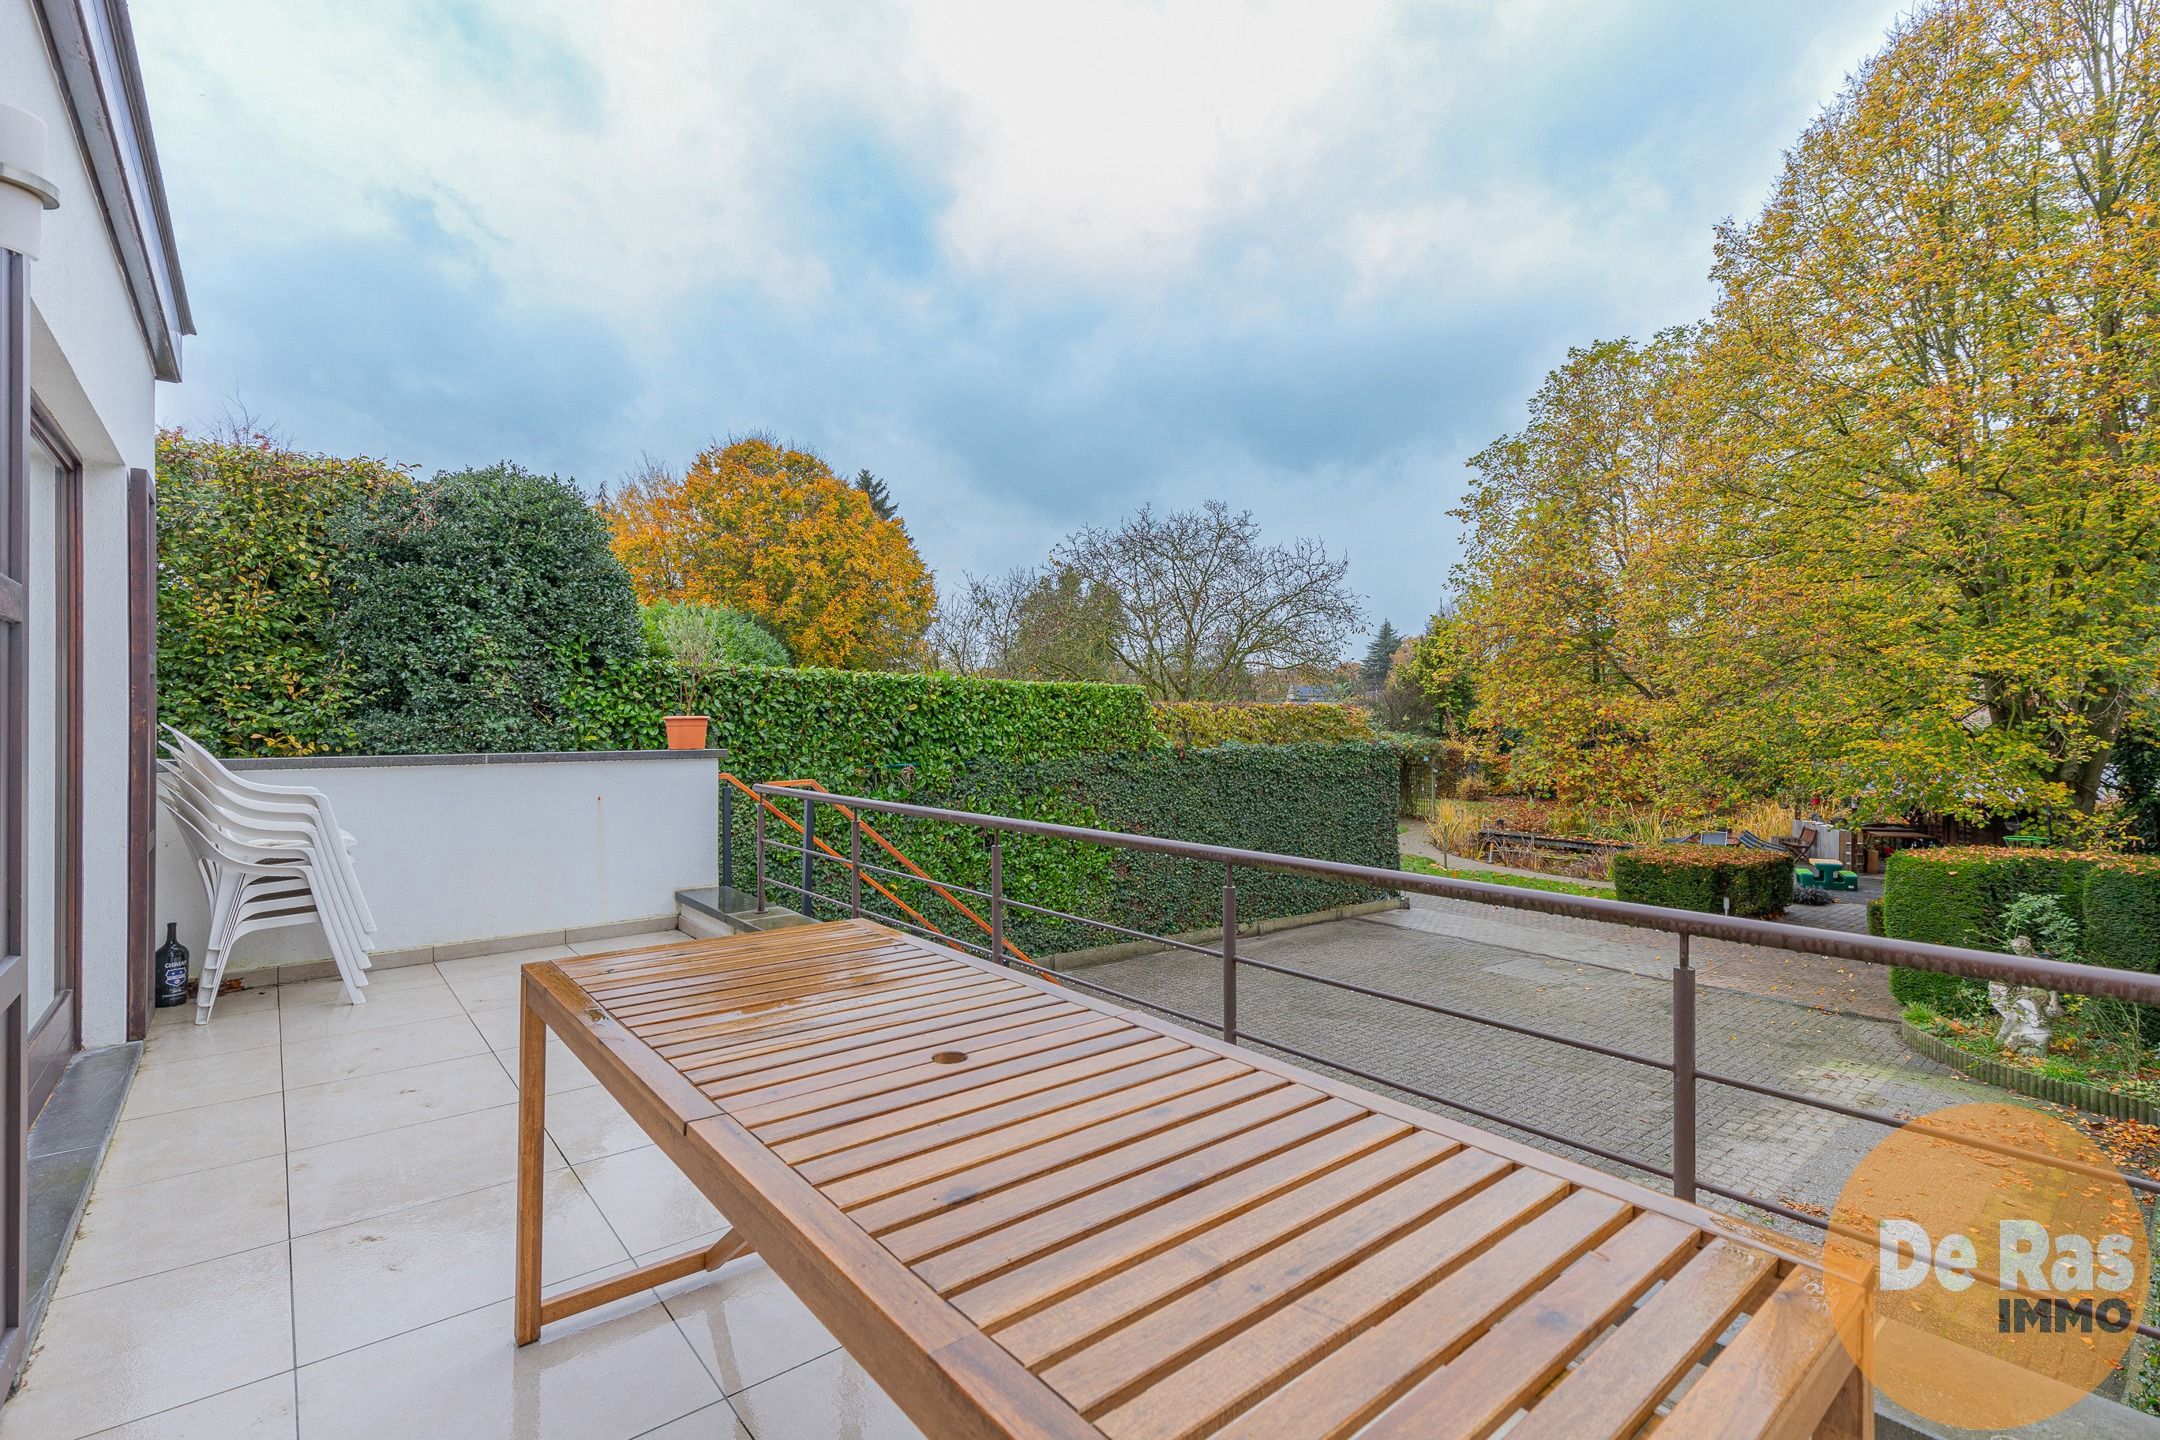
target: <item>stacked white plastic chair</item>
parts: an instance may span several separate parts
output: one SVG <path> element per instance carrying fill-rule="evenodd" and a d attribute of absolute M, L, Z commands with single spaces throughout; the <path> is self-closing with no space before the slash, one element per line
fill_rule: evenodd
<path fill-rule="evenodd" d="M 377 929 L 352 864 L 357 841 L 338 827 L 329 799 L 313 788 L 267 785 L 241 778 L 183 732 L 165 725 L 167 765 L 160 776 L 159 795 L 195 855 L 209 902 L 210 928 L 198 984 L 196 1024 L 209 1020 L 234 942 L 253 931 L 312 922 L 320 924 L 349 1000 L 361 1004 L 369 966 L 366 938 Z"/>

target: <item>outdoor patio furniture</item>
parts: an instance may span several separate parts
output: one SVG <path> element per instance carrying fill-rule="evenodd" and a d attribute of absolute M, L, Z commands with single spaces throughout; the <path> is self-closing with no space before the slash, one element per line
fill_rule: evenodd
<path fill-rule="evenodd" d="M 184 734 L 167 725 L 168 757 L 157 791 L 197 861 L 209 904 L 210 922 L 197 989 L 196 1024 L 210 1019 L 234 943 L 252 931 L 314 922 L 321 926 L 349 1000 L 360 1005 L 369 964 L 364 937 L 375 927 L 352 866 L 353 837 L 337 827 L 326 796 L 306 787 L 275 787 L 244 781 Z"/>
<path fill-rule="evenodd" d="M 1857 892 L 1859 885 L 1859 874 L 1838 862 L 1825 859 L 1818 859 L 1810 862 L 1813 879 L 1802 883 L 1812 883 L 1825 889 Z M 1796 872 L 1796 879 L 1802 874 L 1807 872 Z"/>
<path fill-rule="evenodd" d="M 2023 848 L 2044 848 L 2053 844 L 2052 838 L 2044 834 L 2028 833 L 2015 833 L 2003 836 L 2003 844 L 2008 847 Z"/>
<path fill-rule="evenodd" d="M 1517 1440 L 1632 1436 L 1665 1404 L 1659 1437 L 1872 1434 L 1871 1391 L 1836 1333 L 1817 1260 L 1773 1234 L 1517 1143 L 1010 969 L 855 919 L 524 966 L 522 972 L 515 1340 L 532 1344 L 549 1323 L 756 1251 L 926 1433 L 935 1436 L 1118 1437 L 1486 1434 L 1514 1419 Z M 548 1033 L 552 1030 L 735 1228 L 701 1249 L 549 1297 L 541 1293 Z"/>

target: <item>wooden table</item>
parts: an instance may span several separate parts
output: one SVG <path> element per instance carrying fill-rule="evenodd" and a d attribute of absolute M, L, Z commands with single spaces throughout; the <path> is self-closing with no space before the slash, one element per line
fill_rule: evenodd
<path fill-rule="evenodd" d="M 1632 1436 L 1654 1419 L 1658 1437 L 1872 1435 L 1871 1393 L 1834 1331 L 1814 1261 L 1776 1236 L 1438 1116 L 860 920 L 524 966 L 515 1334 L 525 1345 L 551 1321 L 756 1250 L 932 1440 L 961 1436 L 1482 1437 L 1526 1409 L 1510 1440 Z M 715 1245 L 565 1294 L 542 1298 L 540 1223 L 548 1030 L 582 1061 L 736 1228 Z"/>

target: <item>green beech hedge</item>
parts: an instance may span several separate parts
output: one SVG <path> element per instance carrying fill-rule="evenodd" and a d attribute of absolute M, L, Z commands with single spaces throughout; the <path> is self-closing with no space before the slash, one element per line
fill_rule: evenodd
<path fill-rule="evenodd" d="M 1729 899 L 1732 915 L 1761 916 L 1779 913 L 1791 903 L 1793 891 L 1793 862 L 1788 855 L 1730 846 L 1672 844 L 1640 847 L 1616 853 L 1611 864 L 1616 897 L 1624 901 L 1723 914 Z"/>
<path fill-rule="evenodd" d="M 893 783 L 885 796 L 929 805 L 1395 868 L 1397 756 L 1383 744 L 1226 745 L 1184 752 L 1157 747 L 1026 761 L 981 760 L 934 783 Z M 1011 899 L 1163 935 L 1219 926 L 1224 870 L 1213 864 L 1107 847 L 1008 835 L 1002 845 L 1006 892 Z M 984 890 L 988 883 L 988 847 L 983 833 L 962 825 L 871 815 L 871 823 L 937 879 Z M 1243 869 L 1237 873 L 1240 918 L 1246 921 L 1302 914 L 1384 898 L 1388 891 L 1305 876 Z M 1039 956 L 1117 942 L 1122 936 L 1013 908 L 1007 924 L 1016 944 Z M 918 883 L 886 881 L 948 933 L 980 944 L 981 930 Z M 847 904 L 847 872 L 837 864 L 819 863 L 818 887 L 836 914 Z M 844 855 L 848 847 L 848 822 L 821 806 L 819 836 Z M 774 850 L 767 860 L 777 878 L 799 884 L 800 856 Z M 750 885 L 750 851 L 738 848 L 736 885 Z M 768 818 L 767 835 L 794 843 L 794 832 Z M 737 805 L 738 840 L 747 838 L 746 806 Z M 773 901 L 793 906 L 790 893 L 774 890 Z M 889 912 L 889 904 L 873 896 L 868 908 Z"/>
<path fill-rule="evenodd" d="M 414 481 L 402 470 L 384 462 L 298 453 L 264 439 L 212 440 L 169 428 L 157 437 L 157 687 L 159 716 L 224 755 L 304 755 L 351 750 L 352 665 L 339 651 L 333 621 L 334 516 L 372 497 L 410 492 Z"/>
<path fill-rule="evenodd" d="M 1999 951 L 2003 910 L 2022 894 L 2055 894 L 2081 922 L 2081 958 L 2089 963 L 2150 972 L 2160 970 L 2160 859 L 2086 852 L 1995 847 L 1954 847 L 1894 853 L 1887 865 L 1883 907 L 1884 935 L 1894 938 Z M 1890 977 L 1893 996 L 1904 1003 L 1923 1003 L 1947 1013 L 1970 1013 L 1985 1007 L 1986 983 L 1897 966 Z"/>

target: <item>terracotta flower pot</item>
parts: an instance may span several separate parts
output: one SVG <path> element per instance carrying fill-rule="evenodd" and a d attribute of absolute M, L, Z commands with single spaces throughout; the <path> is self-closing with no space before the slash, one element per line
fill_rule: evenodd
<path fill-rule="evenodd" d="M 702 715 L 671 715 L 664 718 L 668 747 L 673 750 L 696 750 L 705 749 L 710 722 L 709 717 Z"/>

